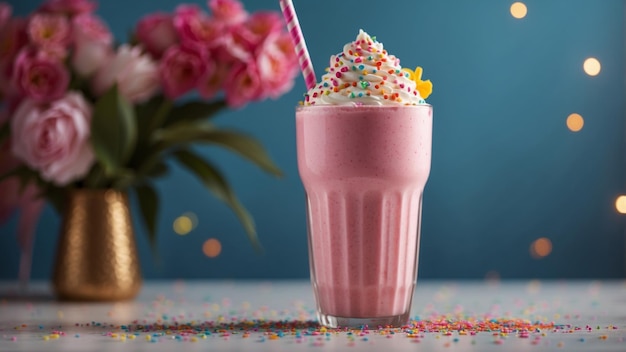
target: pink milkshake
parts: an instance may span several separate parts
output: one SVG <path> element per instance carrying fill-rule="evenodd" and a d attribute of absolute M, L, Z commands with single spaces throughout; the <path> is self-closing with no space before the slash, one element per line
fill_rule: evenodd
<path fill-rule="evenodd" d="M 315 106 L 299 108 L 296 115 L 298 159 L 299 172 L 305 188 L 307 197 L 311 273 L 322 322 L 326 325 L 352 325 L 346 318 L 356 318 L 357 325 L 367 324 L 374 328 L 379 324 L 400 325 L 408 320 L 414 286 L 416 282 L 422 193 L 429 174 L 431 151 L 432 110 L 429 105 L 403 107 L 363 106 Z"/>
<path fill-rule="evenodd" d="M 298 108 L 296 114 L 298 168 L 306 193 L 311 277 L 317 304 L 318 319 L 325 326 L 398 326 L 408 322 L 417 273 L 422 195 L 430 171 L 432 127 L 432 107 L 424 102 L 419 85 L 431 83 L 421 81 L 421 72 L 403 71 L 396 58 L 386 53 L 381 45 L 362 31 L 354 42 L 346 45 L 343 52 L 331 58 L 331 66 L 320 84 L 308 92 L 304 106 Z"/>

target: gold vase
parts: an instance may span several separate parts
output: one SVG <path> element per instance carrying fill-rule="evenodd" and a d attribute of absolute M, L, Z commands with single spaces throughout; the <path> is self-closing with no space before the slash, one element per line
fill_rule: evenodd
<path fill-rule="evenodd" d="M 127 193 L 113 190 L 95 190 L 83 189 L 70 192 L 62 221 L 53 278 L 53 288 L 58 298 L 62 300 L 89 301 L 114 301 L 131 299 L 137 295 L 141 287 L 141 275 Z"/>

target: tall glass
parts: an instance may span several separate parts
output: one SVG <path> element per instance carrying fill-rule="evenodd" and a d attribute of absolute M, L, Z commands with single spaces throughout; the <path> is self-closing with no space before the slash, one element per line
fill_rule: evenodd
<path fill-rule="evenodd" d="M 296 117 L 298 170 L 306 192 L 309 253 L 311 278 L 316 300 L 318 318 L 321 324 L 331 327 L 358 327 L 366 325 L 374 329 L 380 326 L 400 326 L 408 322 L 417 274 L 422 200 L 423 190 L 430 172 L 432 135 L 432 109 L 431 105 L 411 106 L 338 106 L 305 106 L 297 108 Z"/>

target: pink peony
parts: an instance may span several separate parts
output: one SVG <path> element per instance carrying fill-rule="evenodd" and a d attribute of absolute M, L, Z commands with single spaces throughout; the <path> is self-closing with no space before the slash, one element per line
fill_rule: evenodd
<path fill-rule="evenodd" d="M 146 54 L 143 54 L 141 48 L 137 46 L 122 45 L 118 49 L 116 55 L 107 63 L 100 68 L 94 77 L 93 84 L 93 90 L 98 95 L 102 95 L 116 83 L 120 94 L 125 97 L 131 102 L 136 103 L 144 102 L 155 94 L 159 88 L 159 77 L 158 68 L 154 61 Z"/>
<path fill-rule="evenodd" d="M 40 172 L 43 179 L 61 186 L 65 185 L 84 176 L 89 170 L 95 159 L 89 140 L 90 136 L 91 108 L 79 92 L 69 92 L 61 99 L 57 100 L 48 105 L 39 105 L 36 101 L 29 99 L 24 100 L 14 114 L 11 125 L 12 133 L 11 149 L 14 154 L 29 167 Z"/>
<path fill-rule="evenodd" d="M 86 13 L 74 17 L 72 21 L 75 44 L 75 48 L 72 57 L 72 65 L 76 72 L 83 76 L 89 76 L 101 67 L 105 62 L 109 61 L 113 53 L 112 43 L 113 37 L 107 26 L 101 19 L 94 15 Z"/>
<path fill-rule="evenodd" d="M 216 52 L 220 60 L 227 61 L 231 60 L 240 61 L 248 61 L 252 59 L 254 55 L 254 47 L 251 43 L 251 40 L 249 36 L 249 31 L 241 24 L 230 27 L 223 35 L 222 40 L 223 44 Z"/>
<path fill-rule="evenodd" d="M 41 6 L 40 10 L 44 12 L 53 13 L 57 13 L 72 16 L 83 13 L 90 13 L 94 12 L 97 7 L 97 3 L 93 1 L 87 0 L 48 0 Z"/>
<path fill-rule="evenodd" d="M 195 46 L 204 49 L 209 49 L 217 47 L 222 43 L 221 39 L 224 27 L 221 23 L 210 17 L 197 6 L 193 5 L 180 5 L 176 10 L 174 15 L 173 22 L 175 28 L 182 43 L 189 46 Z"/>
<path fill-rule="evenodd" d="M 34 100 L 39 103 L 49 102 L 57 99 L 63 96 L 68 87 L 70 78 L 69 73 L 61 61 L 43 52 L 39 52 L 30 48 L 25 48 L 16 56 L 13 77 L 13 82 L 20 93 Z"/>
<path fill-rule="evenodd" d="M 176 30 L 173 23 L 173 19 L 170 14 L 162 13 L 154 13 L 146 16 L 139 21 L 136 32 L 138 40 L 142 43 L 148 52 L 156 58 L 160 58 L 167 49 L 178 42 L 178 38 Z"/>
<path fill-rule="evenodd" d="M 264 39 L 269 37 L 274 34 L 279 33 L 282 31 L 284 23 L 282 18 L 277 12 L 259 11 L 250 16 L 242 25 L 247 33 L 241 35 L 255 48 L 262 43 Z"/>
<path fill-rule="evenodd" d="M 288 33 L 281 33 L 283 34 L 273 36 L 267 39 L 260 51 L 257 60 L 257 64 L 261 81 L 266 95 L 275 99 L 288 91 L 293 87 L 294 79 L 298 72 L 298 64 L 292 41 Z"/>
<path fill-rule="evenodd" d="M 263 89 L 256 64 L 253 62 L 240 62 L 234 65 L 225 80 L 225 84 L 224 88 L 226 96 L 226 100 L 228 105 L 235 108 L 242 107 L 251 101 L 260 100 L 263 96 Z"/>
<path fill-rule="evenodd" d="M 32 16 L 28 22 L 27 29 L 27 33 L 31 42 L 40 48 L 53 47 L 65 47 L 69 42 L 71 38 L 71 27 L 69 21 L 64 15 L 56 14 L 37 13 Z"/>
<path fill-rule="evenodd" d="M 245 10 L 241 2 L 237 0 L 209 0 L 208 5 L 217 20 L 226 24 L 229 25 L 240 23 L 246 20 L 248 14 Z"/>
<path fill-rule="evenodd" d="M 255 52 L 261 47 L 265 39 L 280 33 L 283 27 L 283 20 L 277 13 L 271 12 L 257 12 L 249 17 L 246 21 L 231 27 L 224 34 L 222 41 L 225 43 L 224 48 L 233 58 L 243 61 L 249 61 L 255 56 Z"/>
<path fill-rule="evenodd" d="M 230 65 L 229 64 L 217 61 L 208 61 L 204 75 L 199 79 L 197 88 L 200 95 L 203 99 L 211 99 L 222 89 L 224 81 L 230 69 Z"/>
<path fill-rule="evenodd" d="M 197 48 L 177 45 L 172 47 L 166 51 L 160 63 L 159 67 L 164 93 L 169 99 L 174 99 L 190 91 L 196 87 L 200 78 L 204 76 L 207 66 L 207 55 Z"/>

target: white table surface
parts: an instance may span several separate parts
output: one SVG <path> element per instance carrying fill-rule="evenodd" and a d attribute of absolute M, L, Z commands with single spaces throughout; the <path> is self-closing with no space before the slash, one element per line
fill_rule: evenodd
<path fill-rule="evenodd" d="M 441 322 L 486 322 L 507 319 L 531 326 L 546 325 L 525 334 L 513 327 L 508 331 L 480 331 L 472 335 L 472 329 L 462 330 L 444 326 L 438 331 L 417 331 L 409 329 L 354 331 L 323 331 L 313 321 L 314 300 L 309 281 L 148 281 L 134 301 L 113 303 L 71 303 L 54 301 L 46 283 L 31 283 L 28 296 L 16 297 L 16 284 L 8 282 L 0 283 L 0 351 L 173 351 L 177 349 L 190 351 L 512 351 L 626 351 L 626 281 L 419 281 L 413 303 L 412 316 L 427 328 L 432 328 L 431 319 L 437 319 Z M 280 328 L 280 321 L 286 322 L 291 328 Z"/>

